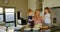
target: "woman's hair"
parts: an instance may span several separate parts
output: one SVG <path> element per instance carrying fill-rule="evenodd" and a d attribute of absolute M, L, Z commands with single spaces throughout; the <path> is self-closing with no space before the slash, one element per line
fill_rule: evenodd
<path fill-rule="evenodd" d="M 36 9 L 34 15 L 35 18 L 36 16 L 36 11 L 39 11 L 40 13 L 39 9 Z"/>
<path fill-rule="evenodd" d="M 45 7 L 44 9 L 48 10 L 48 13 L 50 13 L 50 8 L 49 7 Z M 47 12 L 44 12 L 44 16 L 46 13 Z"/>

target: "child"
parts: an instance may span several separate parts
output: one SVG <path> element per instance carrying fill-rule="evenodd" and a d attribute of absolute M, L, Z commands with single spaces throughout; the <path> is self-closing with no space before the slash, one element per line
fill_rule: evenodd
<path fill-rule="evenodd" d="M 28 22 L 29 26 L 32 26 L 30 27 L 34 26 L 33 17 L 33 13 L 31 9 L 29 9 L 28 14 Z"/>
<path fill-rule="evenodd" d="M 47 6 L 44 10 L 44 12 L 45 24 L 47 24 L 49 27 L 51 23 L 50 16 L 50 10 Z"/>
<path fill-rule="evenodd" d="M 44 12 L 45 24 L 49 27 L 51 27 L 51 23 L 50 14 L 50 10 L 47 6 L 44 10 Z M 50 32 L 50 29 L 46 30 L 44 31 L 46 32 Z"/>

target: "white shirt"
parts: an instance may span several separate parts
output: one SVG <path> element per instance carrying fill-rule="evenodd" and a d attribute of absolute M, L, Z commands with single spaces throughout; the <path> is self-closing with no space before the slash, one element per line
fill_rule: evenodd
<path fill-rule="evenodd" d="M 51 23 L 50 18 L 50 14 L 48 13 L 46 14 L 45 15 L 45 23 Z"/>

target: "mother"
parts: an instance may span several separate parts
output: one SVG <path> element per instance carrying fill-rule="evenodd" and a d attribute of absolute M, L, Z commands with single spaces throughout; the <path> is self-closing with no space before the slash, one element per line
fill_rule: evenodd
<path fill-rule="evenodd" d="M 43 20 L 41 16 L 40 17 L 40 13 L 39 9 L 36 9 L 34 16 L 34 22 L 35 26 L 33 27 L 42 27 Z"/>

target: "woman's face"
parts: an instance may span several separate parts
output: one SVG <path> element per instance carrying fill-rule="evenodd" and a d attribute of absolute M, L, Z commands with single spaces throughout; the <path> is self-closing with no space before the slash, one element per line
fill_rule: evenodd
<path fill-rule="evenodd" d="M 48 13 L 48 10 L 46 9 L 43 11 L 46 13 Z"/>
<path fill-rule="evenodd" d="M 39 11 L 36 11 L 36 14 L 37 16 L 41 14 L 40 13 Z"/>

